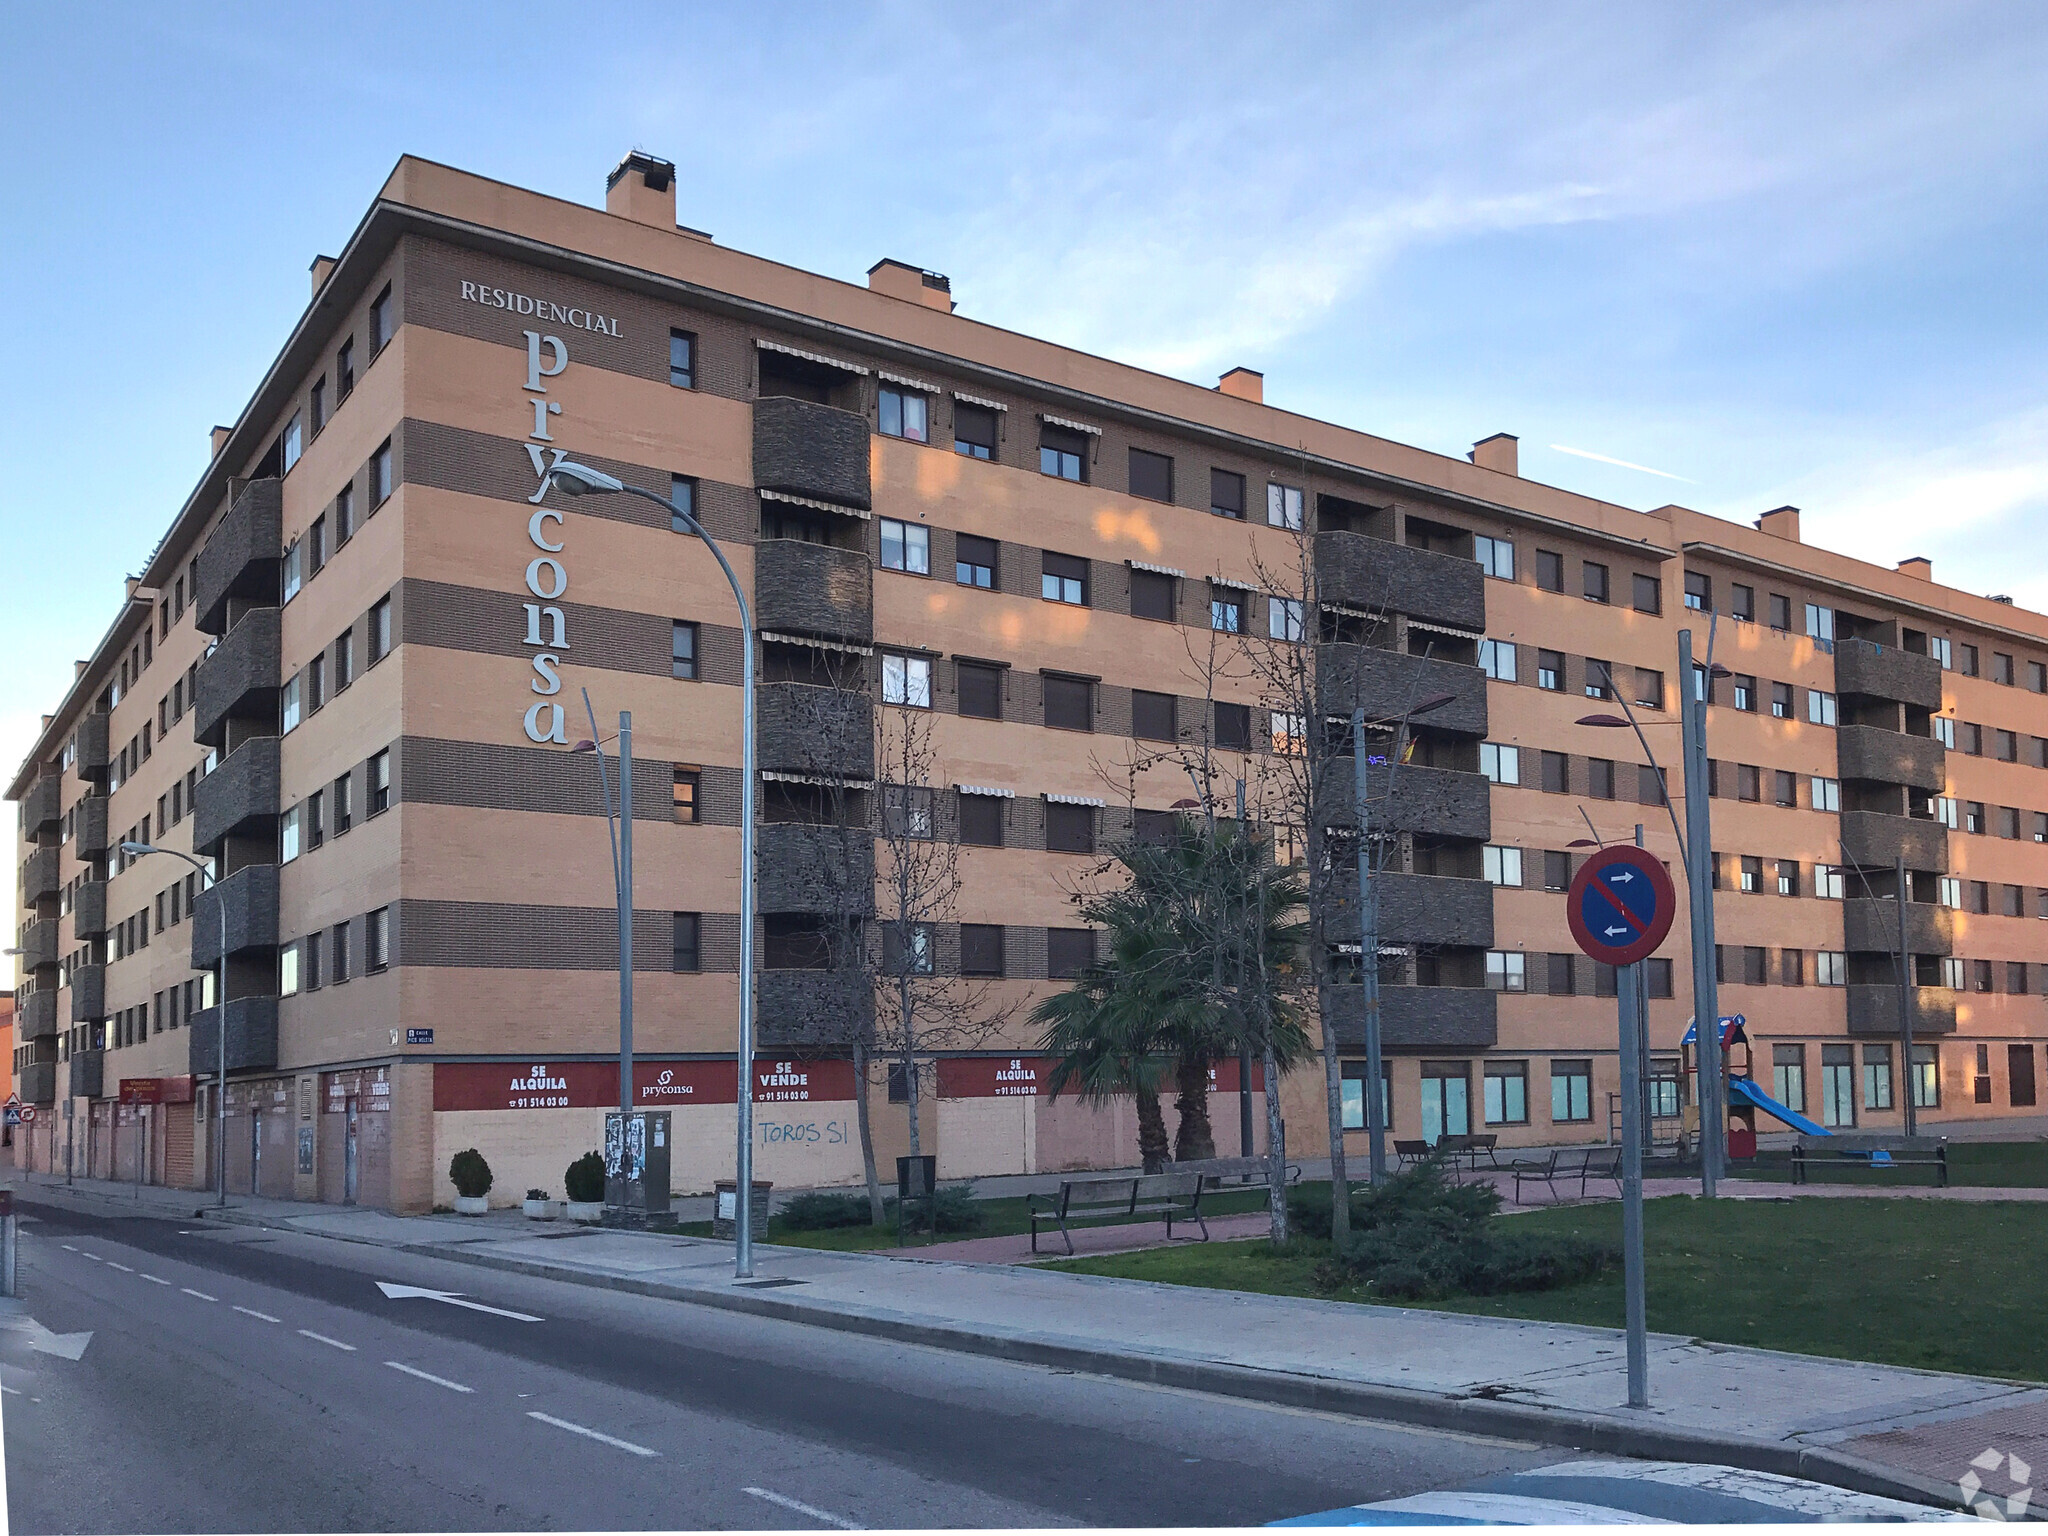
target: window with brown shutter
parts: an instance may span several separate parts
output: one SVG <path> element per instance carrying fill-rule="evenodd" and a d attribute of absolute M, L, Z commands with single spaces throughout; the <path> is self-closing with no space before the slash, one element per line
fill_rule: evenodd
<path fill-rule="evenodd" d="M 1175 695 L 1133 689 L 1132 698 L 1132 713 L 1133 735 L 1140 739 L 1171 742 L 1177 740 Z"/>
<path fill-rule="evenodd" d="M 1571 996 L 1576 992 L 1574 968 L 1574 956 L 1568 953 L 1550 953 L 1547 957 L 1547 992 L 1553 996 Z"/>
<path fill-rule="evenodd" d="M 1077 978 L 1094 961 L 1095 947 L 1094 931 L 1088 929 L 1047 928 L 1048 974 L 1055 979 Z"/>
<path fill-rule="evenodd" d="M 1134 843 L 1151 846 L 1167 846 L 1175 841 L 1178 829 L 1176 813 L 1169 811 L 1133 810 L 1132 815 L 1132 834 Z"/>
<path fill-rule="evenodd" d="M 1215 738 L 1217 747 L 1232 750 L 1251 750 L 1251 711 L 1248 705 L 1220 703 L 1215 704 Z"/>
<path fill-rule="evenodd" d="M 1049 801 L 1045 805 L 1046 823 L 1046 844 L 1048 851 L 1089 854 L 1095 852 L 1094 807 Z"/>
<path fill-rule="evenodd" d="M 1211 511 L 1216 515 L 1242 520 L 1245 516 L 1245 475 L 1212 467 L 1211 474 Z"/>
<path fill-rule="evenodd" d="M 1174 578 L 1163 573 L 1133 570 L 1131 574 L 1131 609 L 1134 617 L 1171 622 L 1176 618 Z"/>
<path fill-rule="evenodd" d="M 1558 793 L 1569 793 L 1569 754 L 1545 750 L 1541 755 L 1542 788 L 1545 792 Z"/>
<path fill-rule="evenodd" d="M 957 686 L 959 714 L 970 717 L 997 720 L 1002 719 L 1002 669 L 995 666 L 963 661 L 957 663 Z"/>
<path fill-rule="evenodd" d="M 1045 724 L 1049 727 L 1082 731 L 1093 731 L 1092 685 L 1088 680 L 1047 673 L 1043 676 Z"/>
<path fill-rule="evenodd" d="M 964 844 L 991 847 L 1004 847 L 1004 800 L 995 796 L 962 793 L 959 797 L 959 839 Z"/>
<path fill-rule="evenodd" d="M 1169 456 L 1133 447 L 1129 451 L 1129 491 L 1134 496 L 1170 503 L 1173 499 L 1173 459 Z"/>
<path fill-rule="evenodd" d="M 1589 796 L 1610 801 L 1615 798 L 1615 784 L 1614 763 L 1610 760 L 1588 759 Z"/>
<path fill-rule="evenodd" d="M 1004 930 L 1000 925 L 962 924 L 960 930 L 960 969 L 964 976 L 1001 977 L 1004 973 Z"/>

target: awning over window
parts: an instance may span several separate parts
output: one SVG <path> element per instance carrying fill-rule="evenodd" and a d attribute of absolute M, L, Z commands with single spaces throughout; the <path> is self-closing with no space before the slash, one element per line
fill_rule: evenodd
<path fill-rule="evenodd" d="M 1094 436 L 1101 436 L 1100 428 L 1081 422 L 1058 417 L 1050 414 L 1041 413 L 1040 418 L 1045 424 Z"/>
<path fill-rule="evenodd" d="M 1187 573 L 1180 569 L 1134 560 L 1124 562 L 1132 569 L 1184 579 Z"/>
<path fill-rule="evenodd" d="M 956 790 L 962 794 L 1007 799 L 1015 799 L 1015 792 L 1009 789 L 960 783 L 955 785 Z"/>
<path fill-rule="evenodd" d="M 928 394 L 936 395 L 942 392 L 941 387 L 927 381 L 878 369 L 875 374 L 878 379 L 899 385 Z"/>
<path fill-rule="evenodd" d="M 987 399 L 960 391 L 953 391 L 953 398 L 958 402 L 1006 413 L 1009 407 L 1001 402 Z"/>
<path fill-rule="evenodd" d="M 1048 793 L 1041 797 L 1049 803 L 1086 806 L 1100 808 L 1107 804 L 1103 799 L 1098 798 Z"/>
<path fill-rule="evenodd" d="M 847 653 L 865 657 L 873 654 L 873 647 L 775 632 L 761 631 L 758 637 L 765 642 L 794 645 Z"/>
<path fill-rule="evenodd" d="M 797 774 L 761 769 L 758 776 L 765 781 L 793 783 L 864 790 L 873 788 L 873 781 L 866 779 L 840 778 L 829 776 Z"/>
<path fill-rule="evenodd" d="M 758 337 L 755 344 L 759 350 L 771 351 L 809 361 L 861 376 L 867 376 L 871 370 L 865 366 L 845 360 L 801 349 Z"/>
<path fill-rule="evenodd" d="M 853 507 L 776 491 L 763 489 L 757 492 L 762 499 L 819 510 L 833 514 L 865 520 L 871 520 L 872 515 L 869 511 Z"/>

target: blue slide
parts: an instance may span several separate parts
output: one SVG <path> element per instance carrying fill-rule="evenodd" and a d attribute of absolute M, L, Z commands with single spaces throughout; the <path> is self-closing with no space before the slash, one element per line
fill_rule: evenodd
<path fill-rule="evenodd" d="M 1777 1101 L 1760 1090 L 1751 1078 L 1731 1077 L 1728 1084 L 1732 1093 L 1761 1111 L 1805 1134 L 1820 1136 L 1832 1135 L 1830 1131 Z"/>

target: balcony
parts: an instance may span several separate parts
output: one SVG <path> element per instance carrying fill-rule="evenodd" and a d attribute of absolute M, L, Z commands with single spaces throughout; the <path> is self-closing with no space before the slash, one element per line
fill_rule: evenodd
<path fill-rule="evenodd" d="M 1863 640 L 1843 640 L 1835 645 L 1836 692 L 1843 697 L 1864 696 L 1900 702 L 1937 712 L 1942 706 L 1941 666 L 1934 658 Z"/>
<path fill-rule="evenodd" d="M 106 1016 L 105 991 L 105 965 L 94 964 L 74 967 L 68 989 L 70 994 L 70 1021 L 75 1024 L 96 1022 Z"/>
<path fill-rule="evenodd" d="M 1400 613 L 1421 620 L 1481 632 L 1485 625 L 1484 575 L 1475 560 L 1416 548 L 1347 531 L 1318 533 L 1313 543 L 1320 599 L 1371 613 Z"/>
<path fill-rule="evenodd" d="M 61 799 L 62 780 L 60 775 L 51 775 L 36 779 L 20 803 L 21 829 L 23 836 L 32 838 L 47 828 L 53 827 L 61 821 L 62 811 Z"/>
<path fill-rule="evenodd" d="M 759 910 L 764 913 L 872 914 L 875 903 L 875 865 L 873 835 L 864 828 L 845 828 L 795 823 L 769 823 L 758 828 Z"/>
<path fill-rule="evenodd" d="M 57 1064 L 52 1060 L 25 1064 L 18 1070 L 17 1081 L 19 1094 L 25 1103 L 40 1105 L 52 1105 L 56 1097 L 55 1077 Z"/>
<path fill-rule="evenodd" d="M 72 908 L 73 934 L 79 940 L 104 937 L 108 930 L 108 888 L 105 880 L 86 880 L 80 884 L 74 897 Z"/>
<path fill-rule="evenodd" d="M 873 702 L 864 692 L 797 683 L 772 683 L 758 687 L 758 766 L 765 771 L 865 781 L 874 777 Z"/>
<path fill-rule="evenodd" d="M 199 744 L 218 748 L 225 745 L 227 720 L 232 717 L 255 716 L 266 722 L 275 722 L 280 683 L 281 645 L 281 610 L 267 607 L 246 610 L 212 653 L 200 662 L 197 673 L 193 734 Z"/>
<path fill-rule="evenodd" d="M 51 919 L 44 918 L 29 920 L 23 929 L 21 963 L 25 970 L 56 964 L 59 955 L 58 942 L 58 921 Z"/>
<path fill-rule="evenodd" d="M 276 997 L 260 996 L 232 1000 L 227 1003 L 226 1067 L 229 1072 L 275 1069 L 277 1062 L 277 1019 L 278 1001 Z M 220 1070 L 219 1008 L 208 1008 L 191 1016 L 188 1027 L 188 1071 L 196 1075 L 212 1076 Z"/>
<path fill-rule="evenodd" d="M 872 1041 L 874 1029 L 874 991 L 868 975 L 858 970 L 765 970 L 760 973 L 757 994 L 760 1048 L 764 1051 L 787 1049 L 843 1048 L 859 1041 Z"/>
<path fill-rule="evenodd" d="M 1844 949 L 1853 952 L 1898 953 L 1898 906 L 1893 900 L 1858 897 L 1844 900 Z M 1932 903 L 1906 902 L 1907 953 L 1947 955 L 1952 951 L 1954 913 L 1949 909 Z"/>
<path fill-rule="evenodd" d="M 1369 720 L 1398 718 L 1409 706 L 1436 695 L 1450 694 L 1453 701 L 1430 712 L 1425 719 L 1432 731 L 1483 737 L 1487 730 L 1486 677 L 1477 667 L 1365 646 L 1339 643 L 1318 646 L 1318 691 L 1326 714 L 1347 716 L 1354 707 L 1363 707 Z"/>
<path fill-rule="evenodd" d="M 249 739 L 228 755 L 212 773 L 199 780 L 194 796 L 193 847 L 202 854 L 217 847 L 224 838 L 241 833 L 270 830 L 280 812 L 280 781 L 279 738 L 258 737 Z"/>
<path fill-rule="evenodd" d="M 73 845 L 76 856 L 82 860 L 94 859 L 104 854 L 109 846 L 109 799 L 103 795 L 90 795 L 78 802 L 73 811 Z"/>
<path fill-rule="evenodd" d="M 110 762 L 109 736 L 110 728 L 110 716 L 103 712 L 94 712 L 82 717 L 76 733 L 77 749 L 76 769 L 81 776 L 95 776 L 105 772 Z"/>
<path fill-rule="evenodd" d="M 1837 729 L 1838 773 L 1843 781 L 1859 780 L 1906 786 L 1927 793 L 1940 794 L 1945 782 L 1945 750 L 1937 740 L 1875 727 L 1848 725 Z"/>
<path fill-rule="evenodd" d="M 1940 823 L 1868 811 L 1850 811 L 1841 814 L 1841 844 L 1845 861 L 1863 867 L 1891 867 L 1902 854 L 1908 870 L 1937 871 L 1947 869 L 1946 830 Z"/>
<path fill-rule="evenodd" d="M 860 643 L 871 641 L 873 628 L 872 566 L 864 552 L 790 539 L 764 540 L 755 546 L 755 621 L 760 630 L 812 635 Z"/>
<path fill-rule="evenodd" d="M 46 988 L 17 995 L 16 1034 L 21 1042 L 55 1037 L 59 1031 L 56 990 Z"/>
<path fill-rule="evenodd" d="M 1390 1051 L 1461 1051 L 1491 1049 L 1497 1041 L 1497 994 L 1484 988 L 1393 986 L 1380 986 L 1382 1050 Z M 1364 1045 L 1362 986 L 1333 986 L 1322 990 L 1323 1019 L 1335 1030 L 1339 1045 L 1356 1050 Z"/>
<path fill-rule="evenodd" d="M 70 1097 L 99 1098 L 105 1095 L 104 1052 L 100 1050 L 73 1051 L 69 1061 L 68 1092 Z"/>
<path fill-rule="evenodd" d="M 32 906 L 40 901 L 57 895 L 60 891 L 59 866 L 60 851 L 53 847 L 35 849 L 23 861 L 21 890 L 24 905 Z"/>
<path fill-rule="evenodd" d="M 220 904 L 225 903 L 227 928 L 227 953 L 232 956 L 246 951 L 275 949 L 279 944 L 279 869 L 273 864 L 249 865 L 222 880 L 218 886 L 201 892 L 196 899 L 191 927 L 190 966 L 196 970 L 207 970 L 219 964 L 221 952 Z"/>
<path fill-rule="evenodd" d="M 248 483 L 209 537 L 198 559 L 195 625 L 205 633 L 220 635 L 226 631 L 230 597 L 264 605 L 277 605 L 281 590 L 282 542 L 281 482 L 273 478 Z"/>
<path fill-rule="evenodd" d="M 758 399 L 754 407 L 753 467 L 756 487 L 866 509 L 871 506 L 870 471 L 870 425 L 863 414 L 787 397 Z"/>
<path fill-rule="evenodd" d="M 1485 949 L 1493 943 L 1494 926 L 1493 887 L 1483 880 L 1399 873 L 1379 874 L 1379 939 L 1384 943 L 1417 943 L 1453 947 Z M 1329 936 L 1336 942 L 1358 943 L 1357 910 L 1351 899 L 1357 890 L 1355 876 L 1339 882 L 1345 903 L 1333 913 Z"/>
<path fill-rule="evenodd" d="M 1850 1035 L 1899 1038 L 1899 994 L 1896 985 L 1876 984 L 1857 984 L 1847 987 L 1847 1025 Z M 1956 994 L 1947 988 L 1914 987 L 1913 1031 L 1916 1039 L 1954 1033 L 1957 1022 Z"/>
<path fill-rule="evenodd" d="M 1368 813 L 1377 831 L 1421 832 L 1440 837 L 1485 842 L 1490 836 L 1490 782 L 1480 773 L 1407 765 L 1370 764 L 1368 768 Z M 1327 825 L 1349 828 L 1355 825 L 1350 766 L 1341 763 L 1328 786 Z M 1392 799 L 1388 798 L 1389 773 L 1394 773 Z"/>

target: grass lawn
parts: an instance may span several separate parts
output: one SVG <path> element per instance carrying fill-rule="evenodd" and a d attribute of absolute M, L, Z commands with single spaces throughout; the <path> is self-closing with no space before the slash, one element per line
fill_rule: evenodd
<path fill-rule="evenodd" d="M 2040 1327 L 2040 1254 L 2048 1244 L 2048 1204 L 1973 1204 L 1886 1200 L 1704 1201 L 1668 1197 L 1645 1205 L 1648 1319 L 1652 1330 L 1764 1348 L 2048 1382 L 2048 1331 Z M 1047 1268 L 1273 1294 L 1325 1297 L 1312 1278 L 1329 1245 L 1304 1240 L 1280 1255 L 1261 1242 L 1218 1243 L 1060 1261 Z M 1625 1319 L 1619 1270 L 1604 1278 L 1559 1290 L 1417 1303 L 1442 1310 L 1620 1327 Z M 1620 1205 L 1606 1202 L 1502 1218 L 1522 1224 L 1619 1242 Z M 1337 1293 L 1337 1299 L 1374 1300 L 1355 1290 Z"/>
<path fill-rule="evenodd" d="M 1952 1186 L 2011 1188 L 2048 1186 L 2048 1139 L 2019 1142 L 1952 1142 L 1948 1149 L 1950 1181 Z M 1847 1168 L 1835 1170 L 1809 1164 L 1812 1183 L 1929 1186 L 1936 1182 L 1936 1169 L 1910 1167 L 1879 1175 Z M 1731 1176 L 1774 1181 L 1790 1181 L 1790 1151 L 1763 1152 L 1752 1162 L 1731 1165 Z"/>

